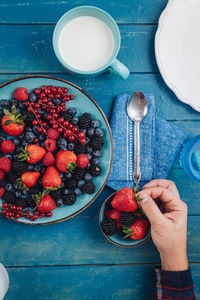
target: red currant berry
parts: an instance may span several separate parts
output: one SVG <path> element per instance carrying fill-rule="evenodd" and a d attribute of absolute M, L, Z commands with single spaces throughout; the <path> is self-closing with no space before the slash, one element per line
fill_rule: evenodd
<path fill-rule="evenodd" d="M 61 95 L 60 97 L 60 94 L 56 93 L 58 94 L 55 94 L 55 98 L 57 99 L 60 99 Z"/>
<path fill-rule="evenodd" d="M 25 215 L 26 220 L 27 219 L 31 219 L 31 215 L 30 214 L 26 214 L 28 215 Z"/>
<path fill-rule="evenodd" d="M 52 120 L 52 116 L 49 114 L 48 116 L 47 114 L 47 118 L 46 116 L 47 120 Z"/>
<path fill-rule="evenodd" d="M 59 106 L 57 106 L 57 111 L 58 113 L 62 111 L 60 109 L 62 108 Z"/>
<path fill-rule="evenodd" d="M 39 216 L 41 218 L 45 217 L 45 214 L 44 213 L 40 213 Z"/>
<path fill-rule="evenodd" d="M 72 130 L 73 133 L 78 133 L 78 127 L 73 127 Z"/>
<path fill-rule="evenodd" d="M 45 108 L 47 112 L 50 112 L 52 110 L 49 108 Z"/>
<path fill-rule="evenodd" d="M 16 211 L 18 212 L 22 212 L 23 208 L 22 206 L 17 206 Z"/>
<path fill-rule="evenodd" d="M 29 214 L 30 212 L 31 211 L 27 209 L 23 212 L 26 214 Z"/>
<path fill-rule="evenodd" d="M 35 107 L 35 103 L 34 102 L 30 102 L 30 105 L 33 107 Z"/>
<path fill-rule="evenodd" d="M 41 90 L 36 88 L 37 89 L 34 89 L 35 94 L 38 95 L 41 93 Z"/>
<path fill-rule="evenodd" d="M 35 215 L 34 213 L 34 218 L 35 220 L 39 218 L 39 215 Z"/>
<path fill-rule="evenodd" d="M 48 99 L 46 98 L 47 97 L 43 98 L 43 103 L 46 104 L 48 103 Z"/>
<path fill-rule="evenodd" d="M 67 127 L 68 125 L 69 127 L 69 121 L 65 120 L 63 123 L 63 126 Z"/>
<path fill-rule="evenodd" d="M 46 122 L 42 122 L 41 124 L 44 128 L 48 125 L 47 124 Z"/>
<path fill-rule="evenodd" d="M 64 134 L 66 138 L 67 137 L 70 136 L 72 132 L 71 131 L 70 129 L 67 129 Z"/>
<path fill-rule="evenodd" d="M 16 205 L 11 205 L 10 208 L 11 211 L 16 211 Z"/>
<path fill-rule="evenodd" d="M 41 98 L 45 98 L 46 96 L 45 92 L 42 92 L 40 95 Z"/>
<path fill-rule="evenodd" d="M 66 103 L 64 102 L 62 102 L 61 105 L 61 107 L 66 107 Z"/>
<path fill-rule="evenodd" d="M 32 221 L 35 221 L 35 216 L 33 216 L 29 219 Z"/>
<path fill-rule="evenodd" d="M 70 97 L 68 96 L 66 96 L 62 99 L 65 99 L 63 100 L 67 102 L 70 101 Z"/>
<path fill-rule="evenodd" d="M 42 128 L 40 127 L 38 127 L 37 130 L 40 134 L 42 132 Z"/>
<path fill-rule="evenodd" d="M 40 114 L 36 114 L 36 116 L 39 120 L 41 116 L 40 115 Z"/>
<path fill-rule="evenodd" d="M 27 108 L 28 112 L 32 112 L 33 110 L 34 109 L 30 106 Z"/>
<path fill-rule="evenodd" d="M 84 138 L 83 137 L 80 141 L 81 144 L 85 144 L 86 143 L 86 139 Z"/>
<path fill-rule="evenodd" d="M 63 123 L 64 122 L 64 118 L 62 117 L 61 116 L 58 120 L 59 123 Z"/>
<path fill-rule="evenodd" d="M 42 87 L 42 91 L 45 91 L 47 88 L 47 86 L 43 85 Z"/>
<path fill-rule="evenodd" d="M 62 133 L 63 132 L 63 128 L 61 127 L 59 127 L 58 130 L 59 133 Z"/>
<path fill-rule="evenodd" d="M 38 109 L 34 109 L 33 112 L 36 114 L 38 111 Z"/>
<path fill-rule="evenodd" d="M 38 213 L 40 212 L 36 210 L 34 213 L 34 215 L 38 215 L 38 217 L 40 213 Z"/>
<path fill-rule="evenodd" d="M 45 215 L 48 217 L 52 217 L 53 213 L 51 212 L 49 212 Z"/>
<path fill-rule="evenodd" d="M 13 216 L 13 213 L 9 211 L 8 211 L 6 215 L 9 219 L 10 218 Z"/>
<path fill-rule="evenodd" d="M 73 95 L 69 95 L 70 100 L 73 100 L 74 98 L 74 96 Z"/>
<path fill-rule="evenodd" d="M 50 89 L 46 89 L 45 92 L 47 95 L 51 94 L 51 90 Z"/>
<path fill-rule="evenodd" d="M 38 101 L 38 104 L 42 104 L 43 102 L 42 98 L 41 100 L 40 98 Z"/>
<path fill-rule="evenodd" d="M 79 132 L 78 135 L 79 138 L 82 139 L 80 138 L 85 138 L 85 136 L 84 132 Z"/>
<path fill-rule="evenodd" d="M 54 106 L 53 102 L 49 101 L 48 104 L 49 107 L 53 107 Z"/>
<path fill-rule="evenodd" d="M 57 113 L 53 113 L 53 118 L 56 119 L 58 118 L 58 114 Z"/>
<path fill-rule="evenodd" d="M 54 95 L 52 93 L 48 95 L 49 100 L 50 99 L 53 99 L 54 97 Z"/>
<path fill-rule="evenodd" d="M 34 126 L 38 125 L 38 121 L 37 120 L 33 120 L 32 123 L 33 127 Z"/>
<path fill-rule="evenodd" d="M 39 141 L 39 139 L 38 138 L 34 138 L 33 142 L 36 143 L 40 142 Z"/>
<path fill-rule="evenodd" d="M 70 123 L 68 127 L 71 129 L 73 128 L 73 124 Z"/>
<path fill-rule="evenodd" d="M 75 139 L 76 138 L 72 135 L 69 136 L 69 141 L 73 142 Z"/>
<path fill-rule="evenodd" d="M 52 114 L 56 113 L 56 109 L 51 109 L 50 113 Z"/>
<path fill-rule="evenodd" d="M 53 92 L 51 93 L 55 93 L 53 94 L 57 93 L 57 88 L 56 87 L 52 87 L 51 91 Z"/>
<path fill-rule="evenodd" d="M 62 91 L 62 93 L 67 94 L 68 90 L 67 88 L 63 88 Z"/>
<path fill-rule="evenodd" d="M 23 103 L 25 106 L 29 106 L 29 102 L 25 102 Z"/>
<path fill-rule="evenodd" d="M 8 204 L 9 203 L 5 202 L 2 204 L 2 208 L 8 208 Z"/>
<path fill-rule="evenodd" d="M 58 124 L 54 124 L 53 127 L 54 129 L 58 129 L 59 125 L 58 127 Z"/>
<path fill-rule="evenodd" d="M 51 120 L 50 123 L 52 125 L 56 124 L 56 120 Z"/>
<path fill-rule="evenodd" d="M 21 217 L 20 214 L 19 215 L 18 213 L 14 215 L 15 220 L 16 219 L 19 219 Z"/>
<path fill-rule="evenodd" d="M 62 93 L 62 88 L 60 86 L 57 90 L 57 93 L 60 94 Z"/>
<path fill-rule="evenodd" d="M 5 209 L 2 210 L 2 215 L 6 216 L 5 215 L 7 214 L 7 210 Z"/>
<path fill-rule="evenodd" d="M 35 106 L 36 109 L 39 109 L 40 108 L 40 104 L 36 103 Z"/>

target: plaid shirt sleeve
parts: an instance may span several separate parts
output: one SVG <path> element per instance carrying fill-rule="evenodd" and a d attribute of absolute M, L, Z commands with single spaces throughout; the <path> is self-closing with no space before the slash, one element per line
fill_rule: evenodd
<path fill-rule="evenodd" d="M 161 266 L 155 266 L 153 269 L 153 278 L 154 282 L 155 298 L 157 300 L 196 300 L 196 295 L 195 295 L 193 283 L 192 276 L 190 268 L 188 270 L 182 271 L 167 271 L 161 270 Z"/>

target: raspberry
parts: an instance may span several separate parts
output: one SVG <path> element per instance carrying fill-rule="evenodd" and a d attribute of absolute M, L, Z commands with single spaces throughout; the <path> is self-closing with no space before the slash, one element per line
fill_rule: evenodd
<path fill-rule="evenodd" d="M 2 186 L 0 189 L 0 198 L 4 195 L 5 191 L 5 190 Z"/>
<path fill-rule="evenodd" d="M 110 235 L 112 235 L 117 232 L 117 228 L 114 220 L 110 219 L 104 219 L 104 220 L 101 225 L 102 229 L 103 230 L 105 234 Z"/>
<path fill-rule="evenodd" d="M 1 147 L 1 151 L 4 153 L 9 153 L 13 151 L 14 151 L 15 147 L 15 144 L 10 140 L 4 140 L 3 142 L 2 140 Z"/>
<path fill-rule="evenodd" d="M 83 188 L 83 192 L 85 192 L 87 194 L 93 194 L 95 192 L 96 188 L 96 187 L 92 180 L 89 181 L 88 181 L 84 184 Z"/>
<path fill-rule="evenodd" d="M 5 174 L 4 173 L 1 169 L 0 172 L 0 180 L 2 180 L 3 179 Z"/>
<path fill-rule="evenodd" d="M 59 136 L 59 134 L 57 130 L 53 128 L 49 128 L 47 131 L 47 137 L 48 135 L 49 139 L 53 139 L 56 140 Z"/>
<path fill-rule="evenodd" d="M 55 164 L 55 158 L 52 153 L 53 152 L 47 152 L 43 158 L 43 164 L 46 166 L 51 166 Z"/>
<path fill-rule="evenodd" d="M 45 140 L 45 146 L 47 151 L 52 152 L 56 149 L 56 141 L 53 139 L 49 139 Z"/>
<path fill-rule="evenodd" d="M 6 157 L 2 157 L 1 159 L 0 157 L 0 169 L 1 169 L 6 172 L 9 172 L 11 168 L 11 161 L 10 159 Z"/>
<path fill-rule="evenodd" d="M 76 195 L 73 191 L 72 193 L 68 193 L 68 194 L 63 196 L 63 203 L 66 205 L 73 205 L 76 201 Z"/>
<path fill-rule="evenodd" d="M 76 161 L 78 168 L 85 168 L 87 167 L 89 163 L 89 159 L 87 155 L 85 154 L 79 154 Z"/>
<path fill-rule="evenodd" d="M 85 128 L 89 128 L 91 124 L 91 115 L 87 113 L 85 113 L 80 117 L 79 122 L 79 127 L 85 129 Z"/>
<path fill-rule="evenodd" d="M 23 88 L 25 87 L 19 87 L 21 88 L 17 88 L 14 93 L 14 98 L 20 101 L 24 101 L 27 100 L 29 95 L 27 89 Z"/>

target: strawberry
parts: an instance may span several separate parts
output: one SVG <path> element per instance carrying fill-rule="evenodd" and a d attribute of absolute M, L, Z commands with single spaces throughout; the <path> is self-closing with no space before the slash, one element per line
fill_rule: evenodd
<path fill-rule="evenodd" d="M 44 174 L 42 181 L 43 182 L 43 186 L 48 189 L 51 188 L 52 188 L 56 187 L 61 186 L 62 182 L 60 175 L 56 168 L 53 166 L 49 166 Z"/>
<path fill-rule="evenodd" d="M 8 135 L 15 136 L 20 135 L 23 131 L 25 126 L 24 121 L 26 117 L 16 113 L 16 109 L 15 105 L 13 105 L 10 113 L 8 110 L 4 109 L 4 114 L 5 114 L 2 119 L 1 124 L 3 129 Z"/>
<path fill-rule="evenodd" d="M 77 157 L 72 151 L 58 151 L 57 155 L 56 156 L 56 164 L 58 169 L 63 172 L 74 171 L 72 170 L 76 167 L 76 163 Z"/>
<path fill-rule="evenodd" d="M 106 211 L 105 214 L 107 218 L 115 220 L 117 222 L 121 221 L 120 220 L 120 211 L 116 209 L 113 209 Z"/>
<path fill-rule="evenodd" d="M 49 139 L 53 139 L 56 140 L 59 136 L 59 134 L 57 130 L 53 128 L 49 128 L 47 131 L 47 135 Z"/>
<path fill-rule="evenodd" d="M 1 151 L 4 153 L 9 153 L 13 151 L 14 151 L 15 147 L 15 144 L 10 140 L 4 140 L 3 142 L 2 140 L 1 147 Z"/>
<path fill-rule="evenodd" d="M 21 181 L 26 187 L 30 188 L 34 186 L 37 182 L 40 176 L 40 172 L 26 172 L 22 174 L 21 177 Z"/>
<path fill-rule="evenodd" d="M 14 95 L 14 98 L 20 101 L 24 101 L 27 100 L 29 95 L 27 89 L 23 88 L 25 87 L 19 87 L 21 88 L 17 88 L 15 91 L 13 97 Z"/>
<path fill-rule="evenodd" d="M 53 152 L 48 152 L 44 155 L 43 160 L 43 164 L 46 166 L 50 166 L 54 165 L 56 160 L 55 159 L 55 158 L 52 153 Z"/>
<path fill-rule="evenodd" d="M 83 168 L 87 167 L 89 163 L 89 159 L 87 155 L 85 154 L 79 154 L 77 157 L 76 163 L 78 167 L 79 168 Z"/>
<path fill-rule="evenodd" d="M 129 187 L 125 187 L 118 192 L 117 193 L 111 202 L 112 207 L 122 211 L 131 212 L 135 211 L 138 207 L 138 206 L 134 191 L 130 188 Z"/>
<path fill-rule="evenodd" d="M 0 169 L 6 172 L 9 172 L 11 168 L 11 160 L 9 158 L 5 157 L 1 157 L 0 160 Z"/>
<path fill-rule="evenodd" d="M 45 213 L 50 212 L 50 211 L 55 209 L 56 208 L 56 204 L 52 198 L 52 197 L 48 195 L 44 195 L 44 197 L 43 195 L 40 201 L 37 205 L 37 210 L 40 212 Z"/>
<path fill-rule="evenodd" d="M 45 140 L 45 146 L 47 151 L 52 152 L 56 149 L 56 141 L 52 139 L 49 139 Z"/>
<path fill-rule="evenodd" d="M 6 190 L 2 187 L 0 187 L 0 198 L 4 195 L 5 191 Z"/>
<path fill-rule="evenodd" d="M 46 152 L 46 150 L 40 146 L 39 145 L 31 144 L 30 145 L 26 145 L 24 150 L 18 156 L 19 160 L 21 161 L 25 160 L 30 163 L 33 164 L 37 162 L 42 159 Z"/>
<path fill-rule="evenodd" d="M 4 177 L 5 176 L 4 172 L 0 169 L 0 179 L 1 181 Z"/>
<path fill-rule="evenodd" d="M 145 236 L 147 232 L 149 225 L 148 221 L 145 219 L 137 219 L 134 224 L 129 227 L 127 226 L 123 226 L 123 232 L 127 235 L 123 238 L 131 237 L 129 238 L 136 240 L 143 239 Z"/>

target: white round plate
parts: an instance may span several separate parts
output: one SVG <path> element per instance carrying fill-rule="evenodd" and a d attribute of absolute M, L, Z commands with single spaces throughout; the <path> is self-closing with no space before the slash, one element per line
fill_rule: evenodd
<path fill-rule="evenodd" d="M 200 112 L 200 0 L 169 0 L 167 7 L 163 12 L 159 20 L 159 24 L 155 40 L 155 48 L 157 64 L 166 83 L 174 92 L 181 101 L 188 104 L 196 110 Z"/>

